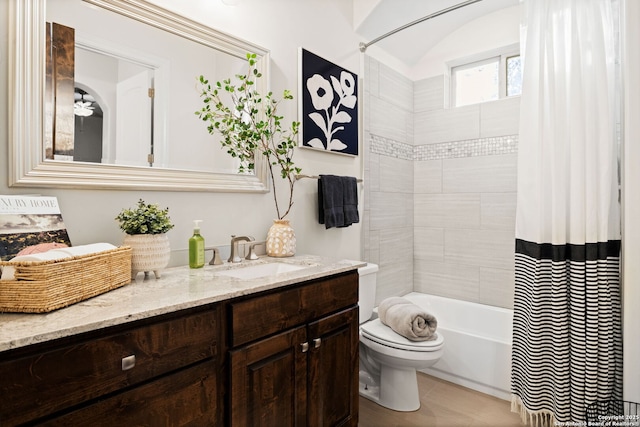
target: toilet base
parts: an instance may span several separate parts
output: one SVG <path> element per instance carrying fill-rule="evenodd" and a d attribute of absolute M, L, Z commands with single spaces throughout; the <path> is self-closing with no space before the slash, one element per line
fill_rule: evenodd
<path fill-rule="evenodd" d="M 386 408 L 401 412 L 409 412 L 418 410 L 420 407 L 420 402 L 417 381 L 417 374 L 415 369 L 398 369 L 382 365 L 380 375 L 380 383 L 385 387 L 369 384 L 361 381 L 359 385 L 359 391 L 360 395 Z"/>

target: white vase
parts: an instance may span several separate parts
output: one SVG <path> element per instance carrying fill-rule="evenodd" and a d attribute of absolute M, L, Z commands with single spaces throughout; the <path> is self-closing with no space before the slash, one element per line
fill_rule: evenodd
<path fill-rule="evenodd" d="M 289 257 L 295 255 L 296 243 L 295 233 L 288 220 L 274 220 L 273 224 L 269 229 L 266 242 L 266 252 L 268 256 L 275 257 Z"/>
<path fill-rule="evenodd" d="M 133 281 L 139 272 L 144 272 L 146 278 L 151 270 L 156 278 L 160 278 L 162 270 L 168 265 L 170 256 L 170 245 L 169 240 L 166 234 L 142 234 L 130 235 L 126 234 L 123 244 L 132 247 L 132 258 L 131 262 L 132 276 Z"/>

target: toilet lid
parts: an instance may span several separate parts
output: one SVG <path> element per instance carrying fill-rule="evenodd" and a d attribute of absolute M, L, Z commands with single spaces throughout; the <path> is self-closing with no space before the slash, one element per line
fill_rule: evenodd
<path fill-rule="evenodd" d="M 437 332 L 435 340 L 423 341 L 412 341 L 397 333 L 387 326 L 382 323 L 380 319 L 376 319 L 362 324 L 360 328 L 362 335 L 380 344 L 400 349 L 412 351 L 420 351 L 424 352 L 435 351 L 442 347 L 444 340 L 443 336 Z"/>

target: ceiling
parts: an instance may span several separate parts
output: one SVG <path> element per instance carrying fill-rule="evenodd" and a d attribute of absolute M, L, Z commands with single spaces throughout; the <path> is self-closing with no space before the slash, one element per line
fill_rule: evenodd
<path fill-rule="evenodd" d="M 484 15 L 506 7 L 517 5 L 520 0 L 483 0 L 425 21 L 392 35 L 376 43 L 374 45 L 409 66 L 415 65 L 432 47 L 449 34 L 469 22 Z M 367 44 L 372 40 L 411 22 L 453 6 L 464 2 L 464 0 L 380 0 L 355 30 Z"/>

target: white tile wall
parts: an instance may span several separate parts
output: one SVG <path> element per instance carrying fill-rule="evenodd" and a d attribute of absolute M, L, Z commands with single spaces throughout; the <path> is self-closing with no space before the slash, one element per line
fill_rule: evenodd
<path fill-rule="evenodd" d="M 512 232 L 497 230 L 450 229 L 449 229 L 445 230 L 445 262 L 450 262 L 479 267 L 488 267 L 500 269 L 509 270 L 513 268 L 515 236 Z"/>
<path fill-rule="evenodd" d="M 373 97 L 379 98 L 379 69 L 381 65 L 379 62 L 366 55 L 365 56 L 365 77 L 366 81 L 364 85 L 367 92 Z"/>
<path fill-rule="evenodd" d="M 409 194 L 390 192 L 372 192 L 370 196 L 370 227 L 375 230 L 382 230 L 388 228 L 413 227 L 413 196 Z"/>
<path fill-rule="evenodd" d="M 485 193 L 481 194 L 481 216 L 480 227 L 484 229 L 497 229 L 509 231 L 515 234 L 516 192 L 507 192 L 505 193 Z"/>
<path fill-rule="evenodd" d="M 485 156 L 451 159 L 443 160 L 443 193 L 472 192 L 516 192 L 516 175 L 517 155 L 512 153 L 507 155 Z"/>
<path fill-rule="evenodd" d="M 365 183 L 367 183 L 366 187 L 372 192 L 376 192 L 380 191 L 380 155 L 372 152 L 370 152 L 369 155 L 370 159 L 369 164 L 369 175 L 365 177 Z M 366 200 L 365 202 L 365 206 L 370 206 Z"/>
<path fill-rule="evenodd" d="M 414 259 L 417 261 L 422 260 L 440 262 L 444 262 L 444 228 L 432 228 L 416 226 L 414 229 Z"/>
<path fill-rule="evenodd" d="M 380 265 L 380 232 L 379 230 L 371 230 L 370 234 L 370 247 L 368 248 L 370 253 L 368 258 L 366 258 L 367 261 Z M 382 282 L 378 283 L 379 286 Z"/>
<path fill-rule="evenodd" d="M 414 113 L 444 109 L 444 76 L 441 75 L 419 81 L 414 83 Z"/>
<path fill-rule="evenodd" d="M 496 101 L 480 104 L 480 137 L 484 138 L 497 136 L 518 134 L 519 130 L 520 96 Z"/>
<path fill-rule="evenodd" d="M 480 267 L 479 302 L 483 304 L 492 305 L 509 308 L 513 308 L 515 272 L 513 268 L 509 269 L 497 269 Z"/>
<path fill-rule="evenodd" d="M 416 194 L 414 198 L 415 212 L 414 224 L 419 227 L 452 228 L 460 228 L 464 229 L 473 228 L 477 229 L 480 225 L 480 201 L 481 199 L 480 194 Z"/>
<path fill-rule="evenodd" d="M 376 297 L 376 305 L 387 297 L 405 295 L 413 290 L 413 261 L 408 261 L 404 263 L 387 263 L 382 260 L 378 263 L 380 268 L 377 277 L 378 283 Z"/>
<path fill-rule="evenodd" d="M 434 193 L 438 193 L 442 192 L 442 160 L 433 160 L 429 161 L 414 161 L 414 194 Z"/>
<path fill-rule="evenodd" d="M 468 106 L 449 109 L 434 110 L 415 113 L 414 124 L 414 137 L 415 145 L 427 144 L 474 139 L 480 137 L 480 107 L 477 105 Z"/>
<path fill-rule="evenodd" d="M 370 132 L 375 135 L 401 142 L 409 143 L 409 133 L 412 129 L 412 120 L 410 119 L 411 113 L 387 101 L 377 98 L 376 102 L 372 102 L 369 106 L 370 116 Z"/>
<path fill-rule="evenodd" d="M 471 266 L 461 264 L 426 261 L 415 262 L 414 269 L 414 291 L 438 295 L 475 302 L 479 302 L 479 270 Z"/>
<path fill-rule="evenodd" d="M 379 231 L 380 241 L 385 243 L 380 248 L 380 262 L 384 264 L 412 264 L 413 260 L 413 251 L 414 235 L 413 226 L 408 227 L 404 227 L 386 228 Z"/>
<path fill-rule="evenodd" d="M 367 149 L 365 171 L 366 188 L 365 215 L 363 222 L 365 260 L 379 264 L 377 301 L 413 290 L 487 304 L 512 308 L 514 280 L 513 255 L 515 220 L 516 167 L 519 99 L 511 99 L 472 106 L 444 109 L 444 75 L 412 83 L 389 68 L 368 57 L 365 63 L 366 108 L 365 131 Z"/>
<path fill-rule="evenodd" d="M 407 160 L 386 156 L 380 156 L 379 163 L 379 185 L 380 191 L 387 192 L 393 192 L 414 194 L 413 170 L 414 166 L 412 160 Z"/>
<path fill-rule="evenodd" d="M 414 105 L 414 95 L 413 82 L 409 79 L 401 75 L 386 65 L 379 64 L 378 79 L 378 93 L 380 99 L 409 112 L 413 112 Z"/>
<path fill-rule="evenodd" d="M 379 280 L 386 285 L 376 296 L 376 302 L 380 302 L 385 298 L 391 296 L 403 295 L 413 290 L 413 254 L 414 230 L 412 226 L 410 227 L 394 228 L 387 228 L 379 231 L 379 258 L 378 262 L 380 269 Z"/>

